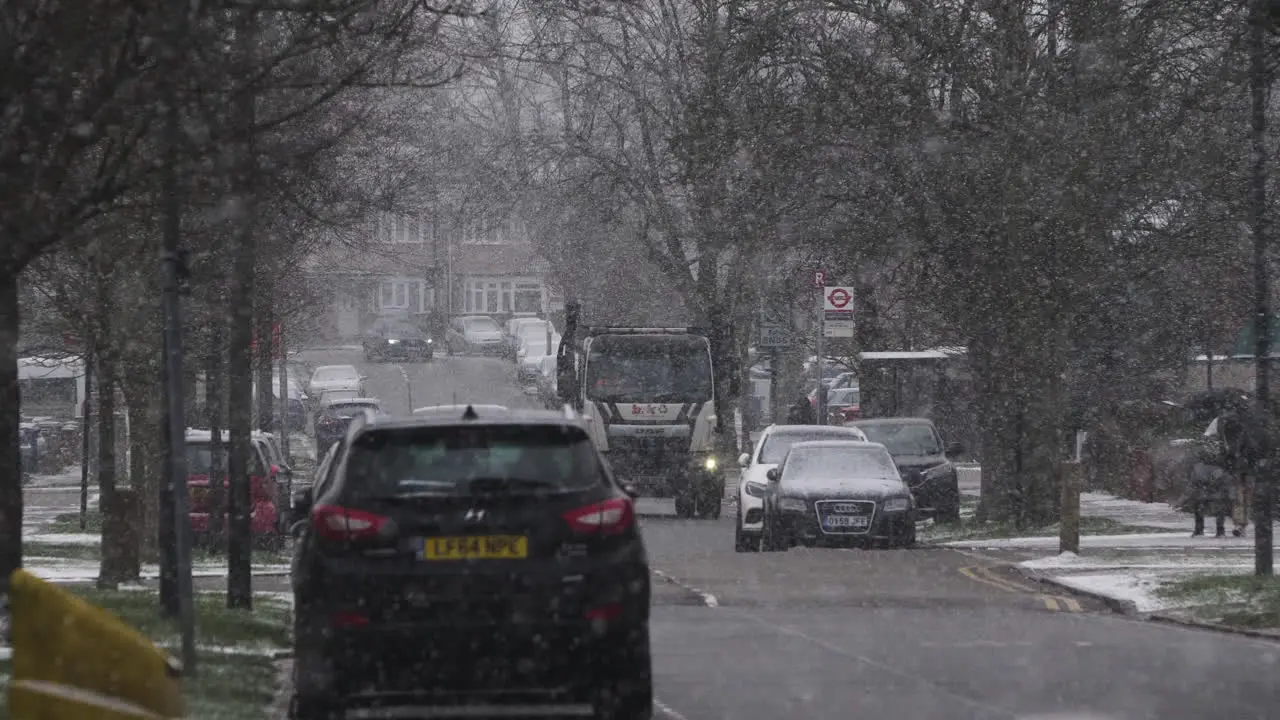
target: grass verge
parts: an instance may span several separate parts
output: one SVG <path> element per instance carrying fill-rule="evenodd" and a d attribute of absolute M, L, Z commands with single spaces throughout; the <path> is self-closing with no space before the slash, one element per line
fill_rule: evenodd
<path fill-rule="evenodd" d="M 59 515 L 41 529 L 41 533 L 58 534 L 78 534 L 82 533 L 97 534 L 102 533 L 103 521 L 102 514 L 96 509 L 92 509 L 86 514 L 86 526 L 81 529 L 79 512 Z"/>
<path fill-rule="evenodd" d="M 1174 581 L 1161 586 L 1157 592 L 1161 596 L 1175 601 L 1184 608 L 1178 615 L 1188 615 L 1195 619 L 1234 627 L 1254 629 L 1280 629 L 1280 578 L 1249 575 L 1202 575 Z"/>
<path fill-rule="evenodd" d="M 1019 528 L 1008 522 L 979 522 L 971 517 L 967 518 L 962 515 L 960 522 L 933 525 L 921 530 L 921 541 L 937 543 L 966 540 L 1005 539 L 1019 537 L 1056 537 L 1060 529 L 1057 523 L 1039 527 Z M 1108 518 L 1096 517 L 1083 517 L 1080 524 L 1081 535 L 1112 535 L 1158 533 L 1170 532 L 1167 528 L 1163 528 L 1125 524 Z"/>
<path fill-rule="evenodd" d="M 272 599 L 255 597 L 254 611 L 228 610 L 222 593 L 202 593 L 196 597 L 198 675 L 182 681 L 190 720 L 241 720 L 266 719 L 277 688 L 277 671 L 270 655 L 291 645 L 291 620 L 288 606 Z M 173 622 L 158 615 L 158 595 L 153 591 L 106 591 L 77 586 L 67 589 L 88 601 L 112 612 L 171 653 L 175 653 L 179 642 L 179 631 Z M 11 672 L 11 663 L 0 659 L 0 692 L 4 692 Z M 6 707 L 0 701 L 0 720 L 7 719 Z"/>

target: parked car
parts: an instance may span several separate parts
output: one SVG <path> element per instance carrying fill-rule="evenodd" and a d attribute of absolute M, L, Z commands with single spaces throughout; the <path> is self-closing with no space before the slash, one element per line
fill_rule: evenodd
<path fill-rule="evenodd" d="M 880 443 L 843 440 L 822 440 L 793 444 L 777 468 L 767 471 L 768 487 L 765 496 L 761 550 L 767 552 L 783 551 L 797 545 L 814 546 L 911 547 L 916 540 L 915 507 L 911 491 L 901 477 L 888 450 Z"/>
<path fill-rule="evenodd" d="M 294 602 L 292 718 L 299 720 L 340 717 L 568 716 L 636 720 L 653 716 L 650 620 L 651 573 L 631 494 L 616 481 L 579 419 L 545 411 L 490 411 L 469 407 L 458 413 L 357 421 L 318 486 L 294 499 L 310 521 L 298 523 L 292 575 Z"/>
<path fill-rule="evenodd" d="M 505 351 L 506 345 L 502 330 L 492 317 L 480 315 L 471 315 L 453 318 L 450 322 L 447 344 L 447 349 L 450 354 L 502 355 Z"/>
<path fill-rule="evenodd" d="M 540 372 L 543 358 L 550 356 L 554 359 L 562 337 L 553 331 L 548 343 L 547 326 L 526 326 L 522 329 L 517 350 L 517 382 L 522 385 L 535 385 Z"/>
<path fill-rule="evenodd" d="M 289 494 L 281 491 L 282 467 L 272 462 L 272 455 L 261 433 L 255 433 L 249 460 L 250 510 L 250 528 L 256 544 L 269 548 L 280 548 L 283 544 L 288 529 L 282 526 L 280 509 L 284 507 Z M 190 497 L 190 517 L 193 535 L 197 544 L 208 544 L 213 530 L 210 520 L 214 509 L 211 496 L 212 474 L 215 461 L 210 430 L 188 429 L 186 439 L 186 456 Z M 227 500 L 228 482 L 229 438 L 224 432 L 216 463 L 222 472 L 223 502 Z"/>
<path fill-rule="evenodd" d="M 371 362 L 400 359 L 407 361 L 425 361 L 433 358 L 435 341 L 405 318 L 378 318 L 373 322 L 362 340 L 362 344 L 366 361 Z"/>
<path fill-rule="evenodd" d="M 764 522 L 764 499 L 767 493 L 769 483 L 767 473 L 777 467 L 793 445 L 801 442 L 821 440 L 867 440 L 865 434 L 856 428 L 814 425 L 770 425 L 762 431 L 751 454 L 744 454 L 739 457 L 739 464 L 742 469 L 735 535 L 735 551 L 740 552 L 753 552 L 758 551 Z"/>
<path fill-rule="evenodd" d="M 505 345 L 504 352 L 508 358 L 514 360 L 520 344 L 520 338 L 524 329 L 528 327 L 544 327 L 546 322 L 532 314 L 515 315 L 506 321 L 504 329 L 504 341 Z"/>
<path fill-rule="evenodd" d="M 352 365 L 330 365 L 317 367 L 311 377 L 308 390 L 314 395 L 318 396 L 325 392 L 336 391 L 353 391 L 361 395 L 365 393 L 364 384 L 367 377 L 363 375 Z"/>
<path fill-rule="evenodd" d="M 382 413 L 380 400 L 373 398 L 352 397 L 335 399 L 322 407 L 317 415 L 315 426 L 316 456 L 320 457 L 337 441 L 345 436 L 348 426 L 355 417 L 365 412 Z"/>
<path fill-rule="evenodd" d="M 558 393 L 557 362 L 556 356 L 551 355 L 540 358 L 539 365 L 539 374 L 535 380 L 538 391 L 538 396 L 545 409 L 555 410 L 560 409 L 564 404 Z"/>
<path fill-rule="evenodd" d="M 894 417 L 859 420 L 849 424 L 863 431 L 869 441 L 883 444 L 892 456 L 903 478 L 911 489 L 919 514 L 944 522 L 957 522 L 960 516 L 960 496 L 957 471 L 953 461 L 966 451 L 960 443 L 945 444 L 934 423 L 926 418 L 910 417 Z"/>
<path fill-rule="evenodd" d="M 829 420 L 832 424 L 840 425 L 860 418 L 860 388 L 856 386 L 851 386 L 829 390 L 827 398 L 827 405 Z"/>

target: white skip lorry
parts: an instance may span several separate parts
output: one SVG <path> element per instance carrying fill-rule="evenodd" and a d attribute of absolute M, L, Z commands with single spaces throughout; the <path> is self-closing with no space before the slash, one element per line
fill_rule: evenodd
<path fill-rule="evenodd" d="M 725 483 L 723 462 L 715 453 L 717 429 L 715 372 L 708 335 L 688 327 L 578 327 L 579 306 L 572 302 L 566 306 L 565 330 L 557 354 L 557 389 L 560 399 L 580 412 L 594 442 L 608 460 L 615 475 L 641 496 L 674 498 L 678 517 L 719 518 Z"/>

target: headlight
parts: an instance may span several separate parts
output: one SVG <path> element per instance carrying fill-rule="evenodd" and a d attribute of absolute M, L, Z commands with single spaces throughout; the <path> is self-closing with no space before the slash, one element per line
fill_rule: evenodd
<path fill-rule="evenodd" d="M 388 339 L 387 341 L 389 345 L 394 345 L 399 343 L 399 340 L 395 339 Z"/>
<path fill-rule="evenodd" d="M 779 509 L 786 511 L 806 511 L 806 504 L 804 500 L 800 498 L 781 498 L 779 501 Z"/>
<path fill-rule="evenodd" d="M 744 486 L 744 490 L 748 496 L 762 499 L 767 489 L 767 486 L 763 484 L 755 482 L 747 482 Z"/>
<path fill-rule="evenodd" d="M 431 344 L 433 343 L 433 339 L 431 338 L 427 338 L 426 341 L 427 344 Z"/>
<path fill-rule="evenodd" d="M 910 505 L 910 499 L 905 497 L 900 498 L 893 498 L 886 501 L 883 506 L 883 510 L 887 512 L 902 511 L 909 509 Z"/>
<path fill-rule="evenodd" d="M 707 457 L 704 462 L 704 466 L 706 470 L 711 471 L 716 470 L 717 466 L 717 461 L 715 457 Z"/>

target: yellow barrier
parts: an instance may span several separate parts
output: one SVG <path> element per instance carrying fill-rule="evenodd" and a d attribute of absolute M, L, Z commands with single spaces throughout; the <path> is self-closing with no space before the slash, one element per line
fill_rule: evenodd
<path fill-rule="evenodd" d="M 162 650 L 110 613 L 20 569 L 12 575 L 9 594 L 13 673 L 9 691 L 9 717 L 15 720 L 170 720 L 184 715 L 177 667 Z"/>

